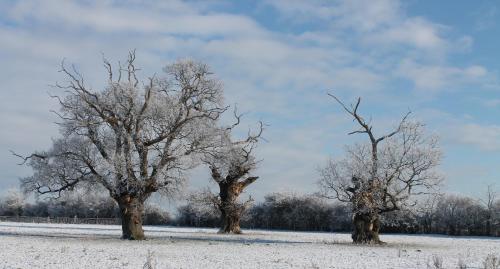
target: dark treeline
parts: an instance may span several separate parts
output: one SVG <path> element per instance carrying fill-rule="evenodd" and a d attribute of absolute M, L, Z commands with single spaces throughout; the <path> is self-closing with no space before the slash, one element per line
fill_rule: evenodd
<path fill-rule="evenodd" d="M 383 216 L 381 231 L 389 233 L 432 233 L 452 235 L 481 235 L 500 236 L 500 199 L 485 201 L 460 195 L 442 195 L 421 202 L 410 211 L 405 210 L 392 212 Z M 300 195 L 284 193 L 273 193 L 265 197 L 264 201 L 255 204 L 246 210 L 241 223 L 243 228 L 260 229 L 272 229 L 306 231 L 324 231 L 347 232 L 351 231 L 351 209 L 347 204 L 334 203 L 314 195 Z M 38 200 L 34 202 L 26 202 L 20 193 L 10 192 L 0 199 L 0 216 L 66 217 L 91 218 L 119 218 L 118 207 L 112 199 L 102 196 L 92 196 L 72 195 L 64 196 L 58 199 Z M 220 212 L 212 205 L 189 202 L 177 208 L 177 216 L 174 220 L 165 210 L 153 205 L 147 205 L 144 216 L 144 223 L 150 225 L 170 225 L 200 227 L 220 227 Z"/>
<path fill-rule="evenodd" d="M 84 218 L 119 218 L 119 208 L 115 201 L 108 197 L 96 195 L 77 195 L 69 193 L 57 199 L 42 199 L 31 202 L 26 201 L 21 193 L 15 191 L 11 191 L 6 195 L 0 198 L 0 216 L 17 216 L 40 217 L 49 217 L 53 218 L 57 217 Z M 143 218 L 145 224 L 152 225 L 164 225 L 171 224 L 171 217 L 166 211 L 157 206 L 147 204 Z"/>
<path fill-rule="evenodd" d="M 381 231 L 391 233 L 431 233 L 453 235 L 481 235 L 500 236 L 500 200 L 493 201 L 489 203 L 463 196 L 455 195 L 444 195 L 422 202 L 410 211 L 406 210 L 392 212 L 383 216 Z M 326 231 L 347 232 L 351 231 L 351 208 L 347 205 L 339 203 L 333 203 L 313 195 L 302 195 L 275 193 L 266 196 L 263 202 L 255 204 L 246 211 L 242 219 L 242 228 L 265 229 L 275 229 L 305 231 Z M 220 226 L 219 212 L 214 208 L 208 205 L 199 204 L 195 202 L 190 202 L 178 208 L 178 214 L 176 224 L 181 226 L 216 227 Z"/>

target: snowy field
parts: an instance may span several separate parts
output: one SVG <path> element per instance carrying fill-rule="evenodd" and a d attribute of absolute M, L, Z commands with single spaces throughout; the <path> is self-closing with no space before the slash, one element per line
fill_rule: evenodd
<path fill-rule="evenodd" d="M 214 229 L 159 227 L 145 227 L 148 241 L 124 241 L 119 239 L 121 231 L 119 226 L 55 224 L 39 224 L 0 222 L 0 268 L 143 268 L 149 255 L 156 268 L 316 268 L 428 268 L 428 264 L 432 264 L 434 256 L 442 259 L 444 268 L 457 268 L 458 260 L 462 259 L 470 268 L 482 268 L 482 262 L 489 253 L 500 254 L 500 239 L 486 238 L 396 235 L 382 235 L 382 239 L 388 243 L 383 246 L 368 246 L 352 245 L 348 234 L 344 234 L 248 230 L 242 235 L 218 235 Z"/>

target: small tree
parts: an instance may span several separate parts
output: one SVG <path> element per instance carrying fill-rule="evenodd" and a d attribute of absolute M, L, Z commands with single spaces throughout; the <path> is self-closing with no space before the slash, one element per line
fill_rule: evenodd
<path fill-rule="evenodd" d="M 220 225 L 220 213 L 219 209 L 217 205 L 212 202 L 217 201 L 217 198 L 208 188 L 206 189 L 192 192 L 187 195 L 185 201 L 186 203 L 182 205 L 177 208 L 178 213 L 177 216 L 177 225 L 185 226 L 206 227 L 216 227 Z"/>
<path fill-rule="evenodd" d="M 489 235 L 494 235 L 494 221 L 496 217 L 497 212 L 495 212 L 495 203 L 497 200 L 497 193 L 494 189 L 494 185 L 488 185 L 487 188 L 486 194 L 485 196 L 481 201 L 484 205 L 486 209 L 486 234 Z"/>
<path fill-rule="evenodd" d="M 119 70 L 114 70 L 108 61 L 104 60 L 108 78 L 107 86 L 102 90 L 95 91 L 87 85 L 83 77 L 74 67 L 69 69 L 63 63 L 61 72 L 66 75 L 69 83 L 55 86 L 65 91 L 65 96 L 54 96 L 60 102 L 61 137 L 54 141 L 51 149 L 34 153 L 24 158 L 24 162 L 33 169 L 34 175 L 21 179 L 22 187 L 27 191 L 34 191 L 40 194 L 59 193 L 87 186 L 92 191 L 95 184 L 101 185 L 119 205 L 122 222 L 122 239 L 143 239 L 142 218 L 145 202 L 154 191 L 169 195 L 184 181 L 184 172 L 196 165 L 195 156 L 210 147 L 210 128 L 226 108 L 222 106 L 222 83 L 213 77 L 207 65 L 189 60 L 178 61 L 164 69 L 166 77 L 151 76 L 142 84 L 138 78 L 138 70 L 135 65 L 135 52 L 131 52 L 125 66 L 120 65 Z"/>
<path fill-rule="evenodd" d="M 0 214 L 11 216 L 21 216 L 23 213 L 25 206 L 25 198 L 24 196 L 19 190 L 15 189 L 9 189 L 3 201 L 0 200 L 0 210 Z M 4 207 L 3 210 L 1 207 Z"/>
<path fill-rule="evenodd" d="M 238 198 L 245 188 L 257 180 L 258 176 L 251 176 L 250 174 L 256 167 L 257 162 L 253 154 L 253 151 L 259 140 L 263 131 L 263 123 L 259 121 L 259 131 L 255 134 L 251 134 L 250 131 L 245 139 L 235 141 L 232 137 L 232 130 L 240 124 L 241 115 L 237 115 L 235 110 L 236 123 L 229 127 L 220 129 L 219 135 L 219 146 L 213 151 L 207 152 L 205 156 L 204 161 L 210 168 L 212 179 L 219 185 L 219 196 L 212 199 L 213 202 L 221 212 L 221 223 L 220 233 L 241 233 L 240 224 L 240 220 L 243 213 L 250 203 L 251 199 L 244 203 L 238 202 Z"/>
<path fill-rule="evenodd" d="M 426 233 L 430 233 L 434 232 L 436 224 L 435 225 L 436 215 L 436 210 L 438 203 L 441 198 L 442 194 L 435 194 L 433 195 L 429 195 L 422 200 L 416 209 L 417 215 L 422 228 L 422 232 Z"/>
<path fill-rule="evenodd" d="M 352 202 L 354 228 L 352 238 L 355 243 L 380 243 L 379 235 L 380 223 L 379 215 L 391 211 L 400 210 L 403 206 L 407 206 L 411 196 L 431 192 L 440 183 L 441 178 L 433 169 L 440 163 L 441 155 L 436 136 L 424 136 L 423 126 L 421 123 L 408 121 L 409 113 L 404 116 L 395 130 L 380 137 L 375 136 L 370 122 L 366 122 L 364 118 L 359 115 L 359 106 L 362 98 L 358 98 L 357 103 L 348 107 L 334 95 L 330 95 L 339 103 L 348 114 L 352 116 L 361 128 L 349 134 L 366 134 L 369 139 L 369 144 L 357 144 L 353 146 L 347 147 L 347 155 L 344 159 L 336 161 L 332 160 L 321 170 L 320 185 L 326 196 L 345 202 Z"/>

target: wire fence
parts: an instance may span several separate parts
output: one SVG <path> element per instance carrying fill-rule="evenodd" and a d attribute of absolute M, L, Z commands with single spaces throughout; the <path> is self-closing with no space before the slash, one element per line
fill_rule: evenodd
<path fill-rule="evenodd" d="M 20 216 L 0 216 L 0 222 L 12 222 L 35 223 L 56 223 L 61 224 L 59 223 L 66 224 L 91 224 L 112 225 L 119 225 L 121 222 L 119 218 L 88 218 L 68 217 L 42 217 Z"/>

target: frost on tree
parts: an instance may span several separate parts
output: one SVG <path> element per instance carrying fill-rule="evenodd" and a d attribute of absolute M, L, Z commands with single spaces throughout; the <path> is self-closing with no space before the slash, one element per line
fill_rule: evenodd
<path fill-rule="evenodd" d="M 16 189 L 8 189 L 6 195 L 3 200 L 0 196 L 0 215 L 15 216 L 20 216 L 23 214 L 23 210 L 25 207 L 25 199 L 24 195 L 18 190 Z"/>
<path fill-rule="evenodd" d="M 371 123 L 366 121 L 359 113 L 360 97 L 355 105 L 347 106 L 334 95 L 330 95 L 339 103 L 348 114 L 352 116 L 360 128 L 349 134 L 363 134 L 367 136 L 369 143 L 356 144 L 347 148 L 345 157 L 340 160 L 331 160 L 321 171 L 320 186 L 327 196 L 345 202 L 351 203 L 353 211 L 353 229 L 352 238 L 354 243 L 381 243 L 379 238 L 380 220 L 380 214 L 411 207 L 411 196 L 435 192 L 441 181 L 440 175 L 434 169 L 439 163 L 442 155 L 436 136 L 428 136 L 424 134 L 423 124 L 408 120 L 409 113 L 404 116 L 395 130 L 379 137 L 375 136 Z"/>
<path fill-rule="evenodd" d="M 258 176 L 252 176 L 251 173 L 256 167 L 257 162 L 253 153 L 253 151 L 262 135 L 263 129 L 263 123 L 259 121 L 259 129 L 257 133 L 252 134 L 250 131 L 245 139 L 241 140 L 234 140 L 232 137 L 232 132 L 235 127 L 239 125 L 241 117 L 235 112 L 236 123 L 229 127 L 223 128 L 219 131 L 217 146 L 214 151 L 210 151 L 205 154 L 204 161 L 210 168 L 212 178 L 219 186 L 219 196 L 211 196 L 211 200 L 221 212 L 221 224 L 220 233 L 241 233 L 240 224 L 240 220 L 243 213 L 247 208 L 251 202 L 251 198 L 247 201 L 243 203 L 239 202 L 238 198 L 243 191 L 251 184 L 257 180 Z"/>
<path fill-rule="evenodd" d="M 61 107 L 58 113 L 62 121 L 59 123 L 61 136 L 55 140 L 49 150 L 36 152 L 24 158 L 24 162 L 33 169 L 34 174 L 21 180 L 22 187 L 27 191 L 35 191 L 41 194 L 58 193 L 84 187 L 91 188 L 99 183 L 119 205 L 122 222 L 122 238 L 127 239 L 143 240 L 142 217 L 145 202 L 152 193 L 158 192 L 169 195 L 181 185 L 185 177 L 184 172 L 197 164 L 196 157 L 210 147 L 211 127 L 226 108 L 222 106 L 222 83 L 212 76 L 208 67 L 204 64 L 188 60 L 181 60 L 164 68 L 165 76 L 152 76 L 143 81 L 138 78 L 138 70 L 134 64 L 135 52 L 131 52 L 125 65 L 114 70 L 108 60 L 103 60 L 108 76 L 107 86 L 101 90 L 95 90 L 89 87 L 84 78 L 74 67 L 68 69 L 63 62 L 61 71 L 68 79 L 68 83 L 55 85 L 66 92 L 64 96 L 55 96 Z"/>

